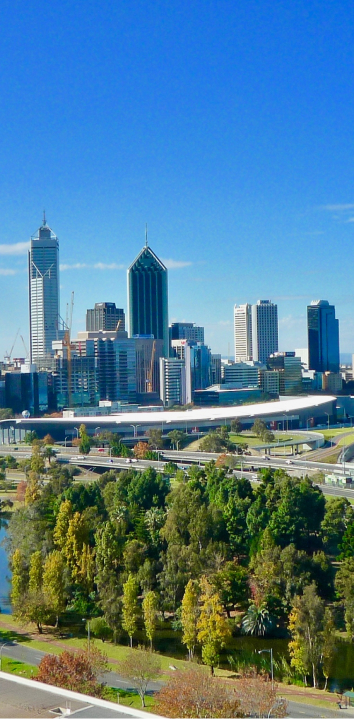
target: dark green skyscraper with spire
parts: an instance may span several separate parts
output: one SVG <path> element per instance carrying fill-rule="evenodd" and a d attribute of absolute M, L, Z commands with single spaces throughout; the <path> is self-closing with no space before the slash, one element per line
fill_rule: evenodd
<path fill-rule="evenodd" d="M 169 353 L 168 312 L 168 284 L 167 269 L 154 253 L 148 245 L 146 235 L 146 244 L 128 269 L 128 300 L 129 336 L 140 335 L 153 335 L 155 339 L 163 340 L 163 353 L 166 358 Z"/>

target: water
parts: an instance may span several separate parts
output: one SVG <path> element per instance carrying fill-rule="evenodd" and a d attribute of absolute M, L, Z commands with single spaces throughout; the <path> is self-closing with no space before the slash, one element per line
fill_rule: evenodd
<path fill-rule="evenodd" d="M 9 580 L 11 577 L 11 573 L 8 561 L 8 556 L 3 545 L 3 540 L 6 536 L 6 530 L 7 528 L 6 521 L 0 518 L 0 605 L 1 613 L 7 614 L 11 614 L 11 608 L 9 596 L 10 588 Z"/>

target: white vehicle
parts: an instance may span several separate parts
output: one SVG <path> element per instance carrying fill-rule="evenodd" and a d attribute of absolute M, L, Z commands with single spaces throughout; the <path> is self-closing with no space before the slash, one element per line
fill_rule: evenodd
<path fill-rule="evenodd" d="M 132 458 L 130 461 L 133 463 L 136 463 L 138 460 L 136 458 Z"/>
<path fill-rule="evenodd" d="M 126 461 L 126 463 L 130 464 L 132 461 L 130 458 L 127 458 Z"/>
<path fill-rule="evenodd" d="M 82 455 L 78 455 L 76 458 L 76 459 L 81 460 L 85 460 L 86 458 L 86 456 Z"/>
<path fill-rule="evenodd" d="M 291 465 L 293 464 L 293 461 L 288 459 L 287 461 L 286 459 L 286 464 Z"/>

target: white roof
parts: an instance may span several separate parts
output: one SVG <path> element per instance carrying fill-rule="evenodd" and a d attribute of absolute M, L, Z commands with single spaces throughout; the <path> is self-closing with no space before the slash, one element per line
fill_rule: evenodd
<path fill-rule="evenodd" d="M 34 419 L 33 418 L 12 420 L 12 424 L 17 423 L 26 424 L 73 424 L 98 424 L 102 425 L 106 424 L 110 425 L 114 424 L 135 425 L 183 423 L 187 422 L 196 426 L 204 421 L 231 420 L 235 418 L 268 417 L 273 415 L 294 414 L 336 401 L 336 397 L 330 395 L 326 396 L 321 395 L 277 400 L 272 402 L 249 404 L 241 406 L 217 407 L 206 407 L 195 409 L 176 411 L 144 412 L 120 413 L 101 416 L 82 416 L 74 418 L 54 418 L 50 417 Z M 10 420 L 3 420 L 8 424 Z"/>

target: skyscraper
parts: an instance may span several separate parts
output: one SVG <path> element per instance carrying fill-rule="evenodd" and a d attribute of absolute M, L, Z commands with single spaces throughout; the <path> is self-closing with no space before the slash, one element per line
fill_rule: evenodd
<path fill-rule="evenodd" d="M 252 347 L 252 306 L 249 304 L 239 305 L 241 306 L 234 305 L 234 333 L 235 355 L 235 362 L 243 362 L 251 360 L 253 356 Z"/>
<path fill-rule="evenodd" d="M 119 331 L 125 331 L 125 315 L 124 310 L 116 307 L 115 303 L 109 302 L 101 302 L 99 303 L 95 303 L 94 309 L 88 309 L 86 313 L 86 331 L 115 331 L 119 322 Z"/>
<path fill-rule="evenodd" d="M 340 360 L 339 353 L 339 323 L 335 316 L 335 307 L 326 300 L 312 301 L 307 308 L 308 332 L 309 369 L 321 372 L 329 371 L 338 373 Z"/>
<path fill-rule="evenodd" d="M 258 300 L 257 304 L 252 306 L 252 357 L 254 361 L 258 361 L 265 363 L 270 355 L 278 351 L 278 324 L 277 305 L 273 304 L 270 300 Z"/>
<path fill-rule="evenodd" d="M 129 336 L 142 335 L 152 335 L 156 339 L 163 340 L 163 355 L 168 358 L 169 350 L 168 307 L 168 290 L 167 269 L 154 253 L 148 245 L 146 236 L 146 244 L 128 270 L 128 302 Z"/>
<path fill-rule="evenodd" d="M 49 356 L 53 356 L 52 341 L 58 338 L 60 316 L 59 299 L 59 245 L 57 237 L 46 222 L 44 213 L 43 223 L 36 233 L 31 237 L 29 255 L 29 303 L 30 325 L 30 356 L 31 362 L 37 363 Z"/>

